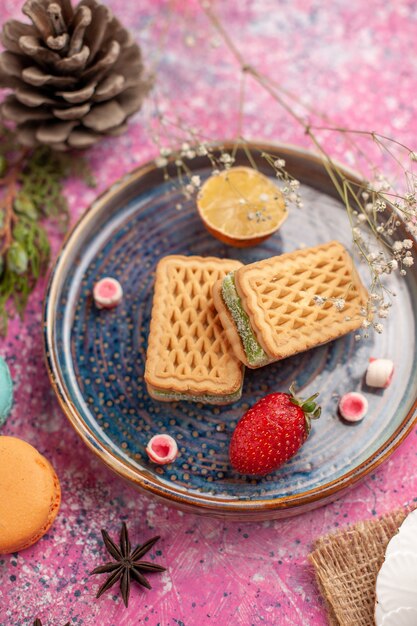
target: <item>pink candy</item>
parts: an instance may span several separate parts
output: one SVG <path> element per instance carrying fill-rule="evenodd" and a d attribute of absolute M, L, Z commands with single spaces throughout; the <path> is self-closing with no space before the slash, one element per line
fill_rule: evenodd
<path fill-rule="evenodd" d="M 391 360 L 382 358 L 371 358 L 367 369 L 365 381 L 368 386 L 379 388 L 387 388 L 391 382 L 394 370 L 394 365 Z"/>
<path fill-rule="evenodd" d="M 146 447 L 146 451 L 151 461 L 161 465 L 170 463 L 174 461 L 178 454 L 178 447 L 174 438 L 166 434 L 157 434 L 151 438 Z"/>
<path fill-rule="evenodd" d="M 106 277 L 95 283 L 93 290 L 93 296 L 96 307 L 100 309 L 111 309 L 117 306 L 121 301 L 123 297 L 123 290 L 120 284 L 116 279 L 110 277 Z"/>
<path fill-rule="evenodd" d="M 351 422 L 357 422 L 362 420 L 366 414 L 368 409 L 368 402 L 365 396 L 358 392 L 349 392 L 342 396 L 339 402 L 338 408 L 341 416 L 344 420 Z M 394 365 L 392 361 L 388 359 L 378 358 L 370 358 L 365 380 L 367 386 L 371 387 L 382 388 L 388 387 L 391 382 L 394 370 Z"/>
<path fill-rule="evenodd" d="M 343 395 L 340 400 L 338 406 L 340 414 L 346 421 L 353 422 L 357 422 L 362 420 L 366 414 L 368 409 L 368 401 L 364 395 L 358 392 L 350 392 Z"/>

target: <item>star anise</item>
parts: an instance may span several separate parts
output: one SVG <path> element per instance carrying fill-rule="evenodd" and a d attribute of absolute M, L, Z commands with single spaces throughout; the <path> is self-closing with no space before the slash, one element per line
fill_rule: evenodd
<path fill-rule="evenodd" d="M 120 589 L 125 606 L 127 607 L 130 593 L 130 587 L 132 579 L 146 588 L 151 589 L 151 585 L 142 572 L 161 572 L 166 570 L 165 567 L 145 561 L 140 560 L 154 545 L 160 538 L 159 536 L 153 537 L 143 544 L 136 547 L 132 553 L 126 525 L 123 521 L 120 537 L 120 547 L 118 547 L 110 537 L 106 530 L 101 530 L 106 549 L 115 561 L 107 563 L 94 569 L 90 574 L 95 574 L 110 573 L 110 575 L 99 589 L 96 596 L 98 598 L 107 590 L 120 580 Z"/>
<path fill-rule="evenodd" d="M 33 623 L 33 626 L 42 626 L 42 623 L 38 616 Z M 63 626 L 70 626 L 70 623 L 68 622 Z"/>

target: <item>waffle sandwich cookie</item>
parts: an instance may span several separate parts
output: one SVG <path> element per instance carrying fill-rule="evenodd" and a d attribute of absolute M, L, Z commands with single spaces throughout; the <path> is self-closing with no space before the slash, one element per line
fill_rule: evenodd
<path fill-rule="evenodd" d="M 149 394 L 154 398 L 161 401 L 188 400 L 214 404 L 229 404 L 241 398 L 243 379 L 243 366 L 232 350 L 213 303 L 212 288 L 217 281 L 221 281 L 228 273 L 236 271 L 242 264 L 237 261 L 208 257 L 172 255 L 161 259 L 156 270 L 155 286 L 145 371 L 145 379 Z"/>
<path fill-rule="evenodd" d="M 318 246 L 288 253 L 245 266 L 231 272 L 223 279 L 217 282 L 213 289 L 213 299 L 228 338 L 237 357 L 250 368 L 257 368 L 272 362 L 280 360 L 335 339 L 359 328 L 363 320 L 360 311 L 366 305 L 368 294 L 362 284 L 349 254 L 339 242 L 332 241 Z"/>

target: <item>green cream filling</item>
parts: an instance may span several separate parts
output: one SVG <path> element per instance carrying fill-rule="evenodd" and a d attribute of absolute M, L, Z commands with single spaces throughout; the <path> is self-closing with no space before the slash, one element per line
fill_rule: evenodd
<path fill-rule="evenodd" d="M 230 312 L 232 318 L 242 342 L 249 364 L 256 367 L 264 365 L 270 362 L 270 359 L 257 340 L 251 325 L 249 318 L 242 305 L 241 300 L 237 292 L 234 279 L 234 273 L 230 272 L 224 279 L 222 285 L 222 293 L 223 299 Z"/>
<path fill-rule="evenodd" d="M 152 386 L 151 388 L 153 395 L 159 397 L 173 401 L 180 401 L 184 400 L 188 401 L 212 404 L 219 404 L 219 400 L 223 403 L 232 403 L 240 399 L 242 392 L 242 386 L 234 393 L 222 396 L 218 395 L 219 396 L 207 394 L 197 395 L 193 395 L 182 393 L 166 391 L 162 391 Z"/>

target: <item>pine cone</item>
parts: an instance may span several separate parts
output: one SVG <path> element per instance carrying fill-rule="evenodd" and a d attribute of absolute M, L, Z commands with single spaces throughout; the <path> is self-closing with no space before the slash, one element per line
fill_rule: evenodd
<path fill-rule="evenodd" d="M 119 134 L 125 130 L 127 119 L 138 110 L 151 87 L 151 79 L 145 76 L 140 49 L 129 33 L 112 14 L 108 8 L 93 0 L 82 0 L 74 10 L 70 0 L 27 0 L 21 11 L 31 19 L 32 24 L 11 20 L 5 23 L 2 32 L 2 43 L 7 50 L 0 55 L 0 86 L 13 89 L 13 93 L 7 96 L 1 107 L 3 118 L 15 122 L 19 142 L 26 146 L 48 145 L 58 150 L 90 147 L 104 136 Z"/>

